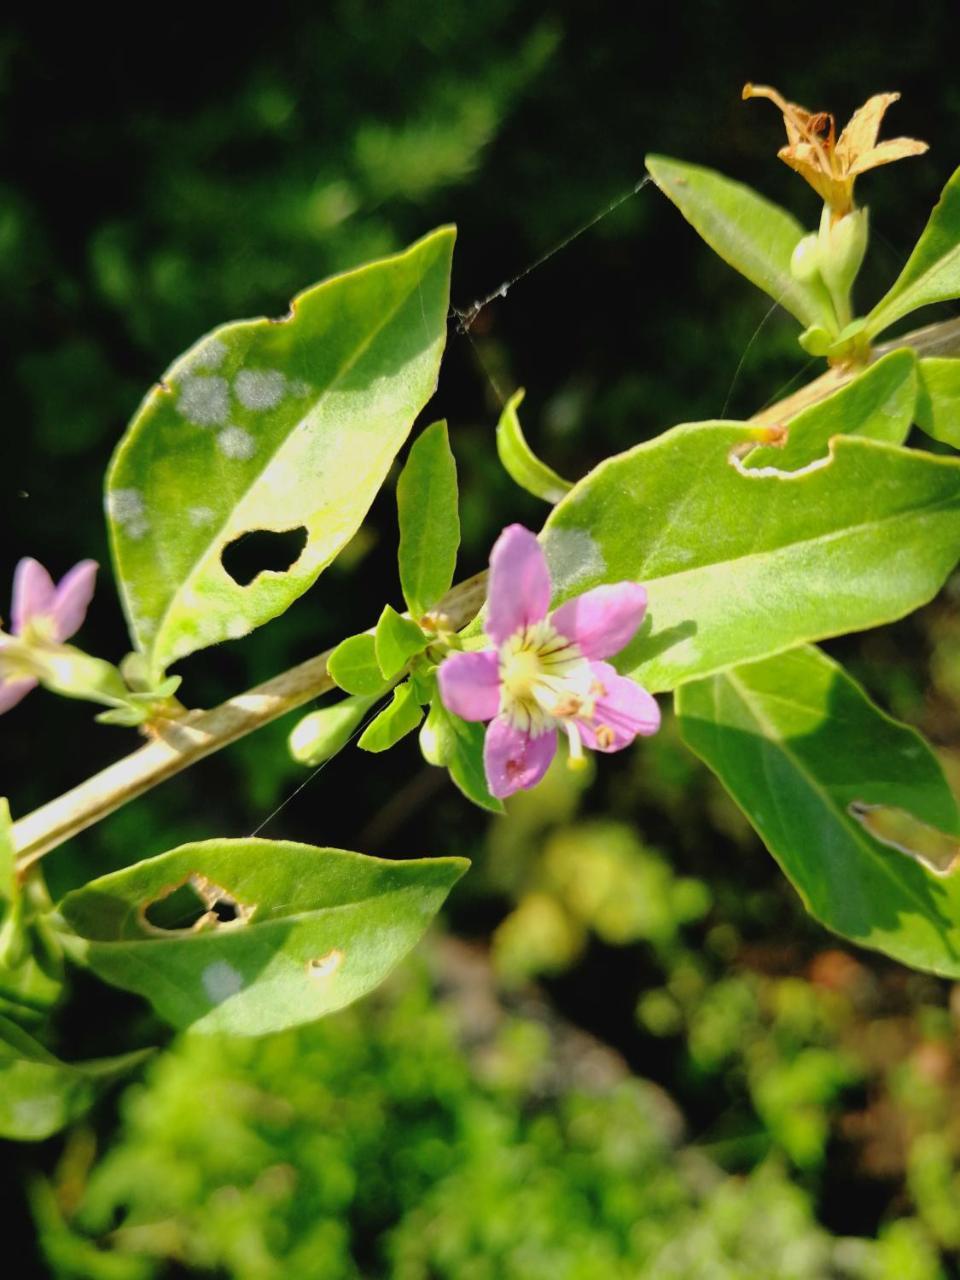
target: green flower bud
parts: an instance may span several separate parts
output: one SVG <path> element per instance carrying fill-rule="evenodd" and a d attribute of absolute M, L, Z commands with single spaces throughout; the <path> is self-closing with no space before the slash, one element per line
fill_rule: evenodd
<path fill-rule="evenodd" d="M 820 271 L 835 300 L 847 298 L 862 264 L 869 239 L 868 212 L 866 208 L 857 209 L 836 220 L 832 219 L 829 209 L 825 207 L 818 236 Z"/>
<path fill-rule="evenodd" d="M 795 248 L 791 257 L 790 266 L 791 275 L 799 282 L 805 284 L 812 284 L 820 274 L 819 247 L 819 236 L 815 233 L 810 233 L 799 241 Z"/>

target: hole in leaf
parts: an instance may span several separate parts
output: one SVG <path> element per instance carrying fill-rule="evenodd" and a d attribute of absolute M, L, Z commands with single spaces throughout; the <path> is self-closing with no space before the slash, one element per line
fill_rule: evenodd
<path fill-rule="evenodd" d="M 184 881 L 172 887 L 161 897 L 147 904 L 140 912 L 142 923 L 150 932 L 190 931 L 195 932 L 246 925 L 257 908 L 239 902 L 229 892 L 198 873 L 194 873 Z"/>
<path fill-rule="evenodd" d="M 280 532 L 267 530 L 258 530 L 244 533 L 226 546 L 221 553 L 221 561 L 226 572 L 239 586 L 246 587 L 261 573 L 266 571 L 285 572 L 298 560 L 306 545 L 308 534 L 304 526 Z"/>
<path fill-rule="evenodd" d="M 885 845 L 913 858 L 934 874 L 945 876 L 953 872 L 960 859 L 960 840 L 924 822 L 907 811 L 893 806 L 871 805 L 855 800 L 848 807 L 849 812 L 873 838 Z"/>

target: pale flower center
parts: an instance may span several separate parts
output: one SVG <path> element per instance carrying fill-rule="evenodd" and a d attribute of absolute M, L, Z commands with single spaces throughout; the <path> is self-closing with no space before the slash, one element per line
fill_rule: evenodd
<path fill-rule="evenodd" d="M 499 653 L 501 690 L 500 711 L 516 729 L 534 738 L 560 725 L 567 730 L 574 750 L 579 749 L 579 739 L 573 721 L 592 718 L 599 691 L 589 662 L 582 654 L 578 646 L 556 631 L 548 621 L 541 621 L 515 633 L 504 642 Z"/>

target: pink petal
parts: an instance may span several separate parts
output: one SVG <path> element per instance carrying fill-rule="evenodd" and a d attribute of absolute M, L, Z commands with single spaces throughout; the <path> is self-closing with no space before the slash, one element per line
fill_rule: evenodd
<path fill-rule="evenodd" d="M 495 797 L 504 798 L 519 790 L 532 788 L 543 778 L 555 754 L 557 745 L 557 733 L 551 730 L 533 738 L 513 727 L 505 717 L 498 717 L 489 724 L 485 737 L 484 764 L 488 787 Z"/>
<path fill-rule="evenodd" d="M 78 563 L 63 577 L 57 586 L 50 614 L 52 618 L 55 639 L 62 642 L 74 635 L 82 625 L 94 590 L 98 566 L 95 561 L 87 559 Z"/>
<path fill-rule="evenodd" d="M 500 694 L 499 661 L 495 649 L 476 652 L 456 652 L 447 657 L 438 668 L 437 677 L 442 700 L 447 709 L 465 720 L 478 721 L 493 719 L 499 712 Z"/>
<path fill-rule="evenodd" d="M 0 714 L 9 710 L 19 703 L 38 683 L 37 679 L 29 678 L 10 680 L 0 680 Z"/>
<path fill-rule="evenodd" d="M 551 622 L 558 632 L 578 645 L 585 657 L 593 659 L 604 658 L 617 653 L 627 645 L 640 626 L 646 609 L 647 595 L 643 586 L 632 581 L 599 586 L 566 602 L 551 615 Z"/>
<path fill-rule="evenodd" d="M 628 747 L 637 735 L 648 736 L 656 732 L 660 725 L 660 711 L 656 699 L 631 679 L 619 675 L 609 663 L 593 661 L 591 668 L 603 691 L 596 701 L 594 714 L 590 721 L 578 720 L 577 725 L 585 746 L 598 751 L 612 752 Z"/>
<path fill-rule="evenodd" d="M 499 646 L 515 632 L 544 618 L 549 607 L 552 589 L 546 561 L 535 535 L 519 524 L 512 524 L 502 532 L 491 552 L 487 610 L 486 631 Z"/>
<path fill-rule="evenodd" d="M 14 634 L 20 634 L 33 616 L 49 613 L 53 605 L 56 592 L 53 581 L 45 568 L 35 559 L 28 557 L 21 559 L 16 566 L 14 575 L 11 614 L 11 623 Z"/>

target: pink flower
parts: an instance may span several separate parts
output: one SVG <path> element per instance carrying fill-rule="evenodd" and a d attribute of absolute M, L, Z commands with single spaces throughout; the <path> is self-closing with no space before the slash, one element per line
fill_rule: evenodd
<path fill-rule="evenodd" d="M 583 746 L 610 753 L 630 745 L 636 736 L 654 734 L 661 721 L 655 698 L 603 660 L 623 649 L 638 629 L 646 609 L 646 592 L 640 584 L 628 582 L 599 586 L 548 613 L 552 590 L 547 563 L 535 534 L 515 523 L 503 531 L 491 552 L 486 631 L 496 647 L 474 652 L 454 652 L 437 669 L 441 698 L 448 710 L 468 721 L 488 721 L 483 758 L 490 793 L 501 798 L 539 783 L 556 753 L 558 728 L 568 736 L 571 764 L 582 760 Z"/>
<path fill-rule="evenodd" d="M 0 713 L 12 709 L 39 681 L 31 673 L 30 650 L 61 644 L 74 635 L 83 623 L 94 589 L 97 565 L 92 559 L 79 562 L 56 585 L 43 565 L 31 558 L 22 558 L 15 568 L 11 614 L 12 634 L 0 633 Z"/>

